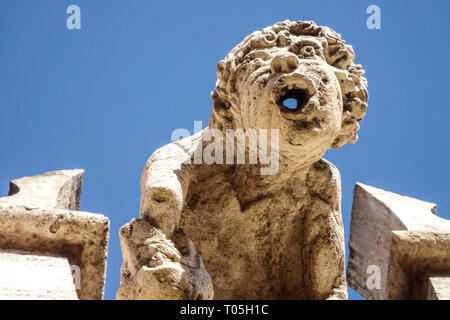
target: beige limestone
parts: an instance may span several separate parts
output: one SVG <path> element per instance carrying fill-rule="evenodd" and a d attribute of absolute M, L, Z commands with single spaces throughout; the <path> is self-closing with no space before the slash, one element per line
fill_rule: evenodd
<path fill-rule="evenodd" d="M 341 197 L 340 175 L 337 169 L 321 157 L 330 148 L 356 142 L 358 126 L 366 111 L 368 96 L 361 66 L 353 64 L 354 54 L 351 46 L 345 44 L 338 34 L 326 27 L 317 26 L 314 22 L 284 21 L 249 35 L 218 64 L 216 86 L 212 94 L 213 108 L 208 128 L 190 137 L 164 146 L 152 154 L 143 171 L 140 218 L 124 226 L 120 232 L 123 256 L 121 285 L 117 295 L 118 299 L 304 299 L 345 299 L 347 295 L 344 265 L 344 239 L 340 205 Z M 195 163 L 192 159 L 209 145 L 206 138 L 218 133 L 225 133 L 227 129 L 256 129 L 279 130 L 279 144 L 270 142 L 269 149 L 279 151 L 279 169 L 272 175 L 261 175 L 263 164 L 219 164 Z M 289 97 L 297 100 L 297 108 L 289 109 L 283 102 Z"/>
<path fill-rule="evenodd" d="M 39 299 L 76 300 L 78 299 L 74 282 L 71 273 L 71 268 L 67 258 L 47 254 L 37 253 L 31 253 L 22 251 L 0 250 L 0 300 L 10 300 Z"/>
<path fill-rule="evenodd" d="M 437 205 L 403 196 L 359 183 L 355 187 L 351 222 L 349 247 L 350 251 L 347 273 L 347 280 L 350 286 L 368 299 L 425 299 L 428 295 L 428 280 L 430 274 L 450 272 L 450 222 L 435 215 Z M 369 266 L 377 266 L 380 271 L 380 288 L 369 288 L 367 281 L 373 274 L 368 271 Z"/>
<path fill-rule="evenodd" d="M 117 295 L 122 299 L 151 299 L 157 296 L 169 299 L 213 299 L 213 290 L 211 280 L 193 244 L 184 234 L 179 231 L 170 240 L 160 231 L 141 219 L 135 219 L 120 230 L 120 237 L 124 259 L 122 284 Z"/>
<path fill-rule="evenodd" d="M 428 278 L 428 293 L 427 300 L 450 300 L 450 274 L 445 275 L 433 275 Z"/>
<path fill-rule="evenodd" d="M 0 198 L 0 205 L 22 206 L 28 208 L 53 208 L 73 210 L 75 211 L 79 210 L 80 201 L 83 178 L 84 171 L 79 169 L 73 170 L 62 170 L 47 172 L 43 174 L 11 180 L 10 184 L 9 197 Z"/>
<path fill-rule="evenodd" d="M 71 266 L 80 267 L 81 287 L 77 292 L 79 299 L 102 299 L 104 290 L 109 227 L 109 221 L 104 215 L 78 211 L 80 198 L 83 170 L 59 170 L 35 176 L 18 179 L 11 182 L 9 196 L 0 198 L 0 249 L 7 250 L 23 250 L 37 255 L 42 254 L 50 254 L 68 259 Z M 62 294 L 61 299 L 66 296 Z"/>

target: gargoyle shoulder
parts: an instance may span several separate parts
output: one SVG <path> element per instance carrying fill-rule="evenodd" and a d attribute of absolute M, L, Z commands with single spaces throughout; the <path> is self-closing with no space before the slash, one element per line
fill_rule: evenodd
<path fill-rule="evenodd" d="M 341 181 L 340 174 L 337 168 L 331 163 L 324 159 L 321 159 L 312 165 L 308 173 L 306 182 L 309 192 L 311 196 L 319 198 L 324 201 L 330 204 L 335 205 L 340 204 L 341 196 Z"/>

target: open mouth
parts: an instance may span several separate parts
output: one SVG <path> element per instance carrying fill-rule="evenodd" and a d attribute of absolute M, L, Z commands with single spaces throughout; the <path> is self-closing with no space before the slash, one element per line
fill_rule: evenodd
<path fill-rule="evenodd" d="M 308 91 L 304 89 L 294 88 L 286 88 L 280 96 L 279 100 L 277 103 L 281 111 L 285 113 L 301 113 L 303 109 L 307 104 L 310 98 Z"/>
<path fill-rule="evenodd" d="M 297 120 L 304 117 L 307 108 L 316 92 L 316 89 L 313 81 L 306 75 L 296 72 L 293 73 L 285 74 L 273 80 L 271 92 L 273 101 L 278 107 L 282 115 L 286 118 L 292 120 Z"/>

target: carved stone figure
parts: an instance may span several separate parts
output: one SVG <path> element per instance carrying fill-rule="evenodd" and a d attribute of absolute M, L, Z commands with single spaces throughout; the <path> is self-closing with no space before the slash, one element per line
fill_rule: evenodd
<path fill-rule="evenodd" d="M 359 124 L 366 112 L 368 95 L 361 65 L 354 65 L 354 51 L 333 30 L 305 21 L 292 22 L 287 20 L 253 33 L 236 46 L 218 65 L 216 86 L 212 93 L 213 109 L 208 128 L 190 137 L 164 146 L 151 155 L 144 169 L 141 181 L 142 190 L 140 219 L 135 219 L 120 230 L 123 258 L 121 285 L 116 296 L 121 299 L 345 299 L 347 295 L 344 265 L 344 235 L 340 209 L 341 193 L 339 170 L 321 157 L 330 148 L 341 148 L 346 142 L 356 143 Z M 239 130 L 278 130 L 279 140 L 271 139 L 267 150 L 275 150 L 279 158 L 278 171 L 262 174 L 266 164 L 260 162 L 240 164 L 223 161 L 197 163 L 192 160 L 218 133 Z M 297 105 L 291 108 L 286 102 L 293 98 Z M 224 156 L 214 149 L 214 159 Z M 251 148 L 246 144 L 245 151 L 249 153 Z"/>

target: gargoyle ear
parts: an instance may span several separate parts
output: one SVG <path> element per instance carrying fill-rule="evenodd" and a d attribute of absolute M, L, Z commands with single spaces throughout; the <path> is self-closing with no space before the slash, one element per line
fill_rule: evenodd
<path fill-rule="evenodd" d="M 340 84 L 341 90 L 343 94 L 344 95 L 349 92 L 353 92 L 358 90 L 354 82 L 350 77 L 348 71 L 341 69 L 337 68 L 333 68 L 333 70 Z"/>

